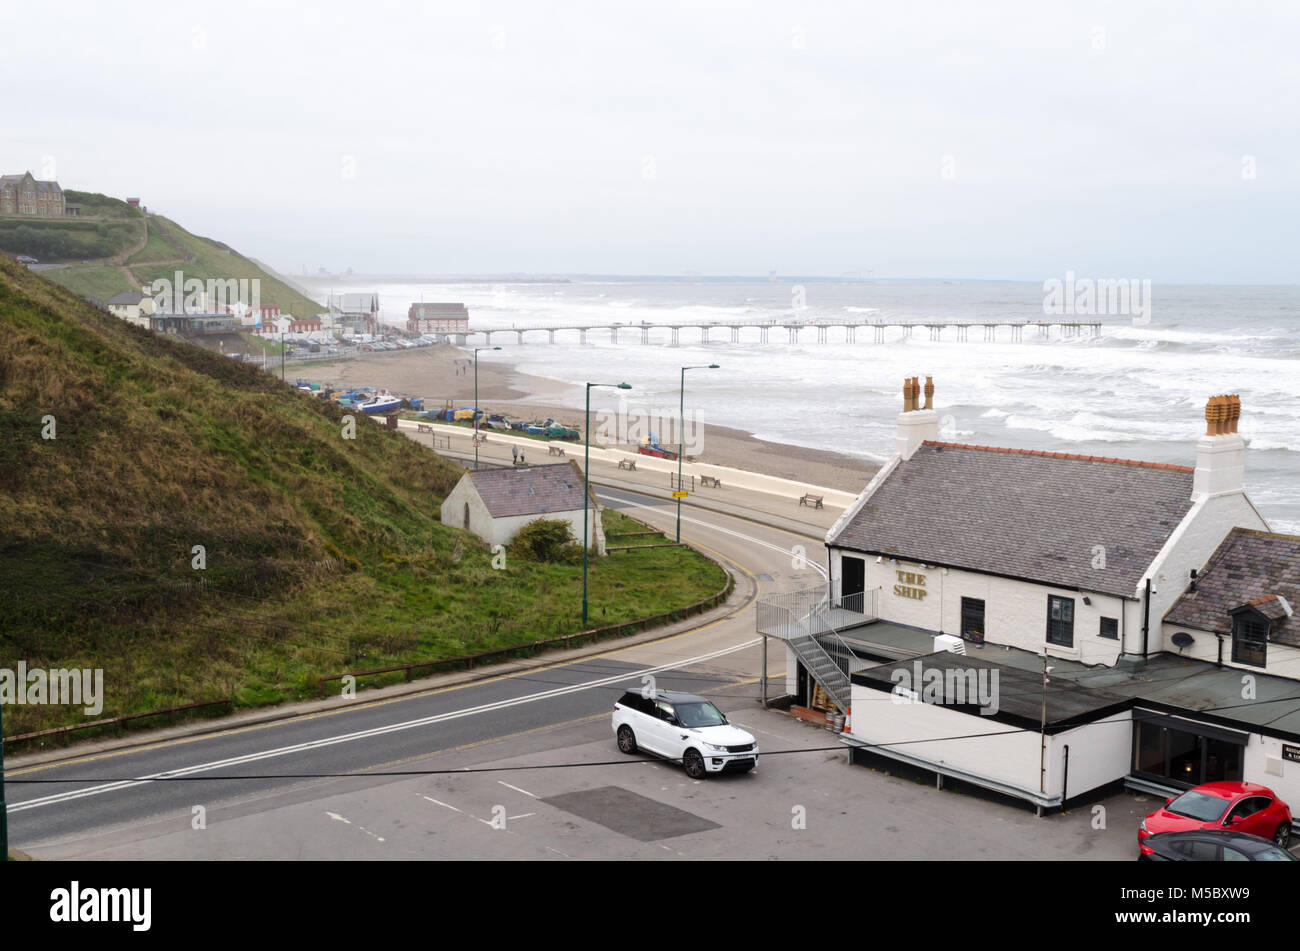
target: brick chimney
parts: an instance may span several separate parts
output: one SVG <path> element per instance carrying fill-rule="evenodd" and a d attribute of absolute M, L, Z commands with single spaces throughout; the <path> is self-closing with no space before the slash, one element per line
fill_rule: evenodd
<path fill-rule="evenodd" d="M 903 411 L 899 414 L 895 451 L 905 460 L 911 458 L 923 441 L 938 439 L 939 415 L 933 408 L 934 385 L 932 377 L 927 377 L 923 388 L 917 377 L 905 378 L 903 389 Z M 922 392 L 925 398 L 924 409 L 919 404 Z"/>
<path fill-rule="evenodd" d="M 1238 395 L 1210 396 L 1205 408 L 1206 432 L 1197 442 L 1197 457 L 1192 500 L 1244 490 L 1244 441 L 1236 430 L 1241 413 L 1241 403 Z"/>

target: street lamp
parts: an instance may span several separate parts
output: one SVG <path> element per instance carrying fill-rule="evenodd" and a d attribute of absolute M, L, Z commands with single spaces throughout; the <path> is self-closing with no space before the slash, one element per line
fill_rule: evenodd
<path fill-rule="evenodd" d="M 682 492 L 682 459 L 684 452 L 684 384 L 685 372 L 689 369 L 698 369 L 703 368 L 714 369 L 721 368 L 716 363 L 705 366 L 691 366 L 681 368 L 681 385 L 679 411 L 679 446 L 678 459 L 679 465 L 677 485 L 676 489 L 678 493 Z M 676 542 L 680 544 L 681 510 L 681 495 L 677 494 L 676 498 L 677 508 L 676 531 Z"/>
<path fill-rule="evenodd" d="M 624 382 L 618 384 L 586 383 L 586 412 L 584 428 L 584 509 L 583 532 L 583 576 L 582 621 L 585 630 L 588 619 L 588 545 L 589 538 L 588 513 L 591 503 L 589 487 L 590 410 L 590 389 L 599 385 L 627 390 L 632 387 Z"/>
<path fill-rule="evenodd" d="M 474 468 L 476 472 L 479 468 L 478 451 L 479 447 L 478 434 L 478 418 L 479 414 L 478 399 L 478 359 L 477 354 L 483 350 L 501 350 L 501 346 L 477 348 L 473 349 L 474 359 L 474 404 L 474 436 L 473 440 L 475 453 L 475 463 Z"/>

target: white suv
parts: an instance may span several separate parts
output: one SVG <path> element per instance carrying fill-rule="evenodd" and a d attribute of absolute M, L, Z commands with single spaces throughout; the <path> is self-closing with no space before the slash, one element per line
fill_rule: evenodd
<path fill-rule="evenodd" d="M 660 690 L 651 693 L 632 690 L 625 693 L 614 706 L 612 726 L 621 751 L 630 755 L 642 750 L 681 762 L 689 777 L 700 780 L 710 773 L 727 772 L 747 772 L 757 765 L 759 751 L 754 736 L 729 724 L 726 718 L 710 700 L 696 695 Z"/>

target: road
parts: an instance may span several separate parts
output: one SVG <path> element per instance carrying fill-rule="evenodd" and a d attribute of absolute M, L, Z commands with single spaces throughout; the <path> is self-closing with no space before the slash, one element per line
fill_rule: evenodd
<path fill-rule="evenodd" d="M 335 859 L 340 858 L 883 858 L 888 857 L 1131 858 L 1133 828 L 1145 807 L 1139 796 L 1116 797 L 1109 829 L 1097 829 L 1090 810 L 1040 820 L 1025 810 L 846 764 L 846 753 L 831 734 L 756 704 L 761 658 L 751 605 L 687 633 L 630 647 L 615 647 L 573 662 L 378 702 L 361 701 L 313 715 L 10 772 L 10 842 L 39 858 Z M 660 687 L 708 694 L 739 725 L 757 735 L 763 754 L 754 773 L 692 781 L 672 763 L 618 754 L 609 723 L 613 701 L 649 674 Z M 814 583 L 823 569 L 793 557 L 789 548 L 810 539 L 717 513 L 683 515 L 683 536 L 732 564 L 752 589 L 777 590 Z M 624 490 L 606 490 L 602 499 L 658 526 L 671 527 L 674 507 Z M 774 652 L 772 674 L 780 674 L 785 657 Z"/>

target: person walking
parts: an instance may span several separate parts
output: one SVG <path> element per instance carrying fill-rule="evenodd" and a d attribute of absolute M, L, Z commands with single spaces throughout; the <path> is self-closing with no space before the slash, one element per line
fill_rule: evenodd
<path fill-rule="evenodd" d="M 519 465 L 518 464 L 519 451 L 518 446 L 512 446 L 512 458 L 515 465 Z"/>

